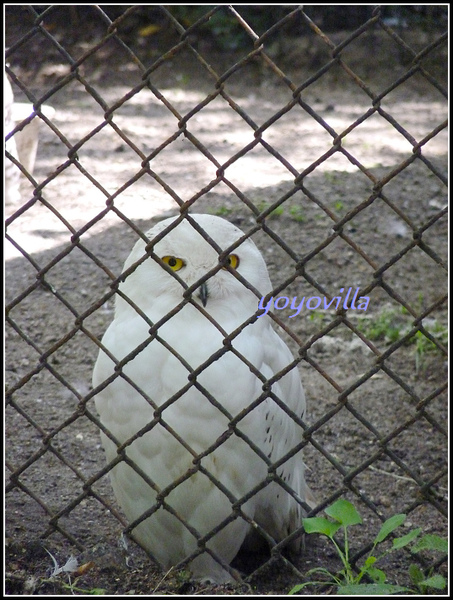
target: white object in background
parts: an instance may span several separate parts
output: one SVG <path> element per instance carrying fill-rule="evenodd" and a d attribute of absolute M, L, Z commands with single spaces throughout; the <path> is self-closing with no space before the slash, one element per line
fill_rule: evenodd
<path fill-rule="evenodd" d="M 19 162 L 29 174 L 33 174 L 39 139 L 40 118 L 36 115 L 26 126 L 5 142 L 5 150 Z M 5 130 L 6 134 L 10 133 L 16 126 L 33 114 L 34 110 L 32 104 L 26 103 L 15 103 L 12 88 L 8 78 L 5 72 L 4 76 L 5 120 Z M 14 163 L 6 158 L 5 163 L 5 202 L 10 203 L 21 201 L 20 186 L 25 177 Z M 55 113 L 54 108 L 44 104 L 40 110 L 47 118 L 52 118 Z"/>
<path fill-rule="evenodd" d="M 13 203 L 21 199 L 19 190 L 20 184 L 20 172 L 13 162 L 5 157 L 5 200 L 6 204 Z M 12 89 L 8 78 L 5 72 L 4 77 L 4 103 L 5 125 L 5 133 L 8 134 L 14 127 L 14 123 L 12 114 L 12 110 L 14 99 Z M 15 136 L 5 141 L 5 150 L 16 159 L 18 159 Z"/>
<path fill-rule="evenodd" d="M 19 160 L 23 167 L 31 174 L 33 173 L 36 156 L 37 152 L 41 119 L 36 115 L 25 127 L 14 135 Z M 14 127 L 29 117 L 34 111 L 32 105 L 27 103 L 14 103 L 12 109 L 12 116 Z M 54 108 L 47 105 L 41 105 L 41 112 L 48 118 L 52 118 L 55 113 Z"/>

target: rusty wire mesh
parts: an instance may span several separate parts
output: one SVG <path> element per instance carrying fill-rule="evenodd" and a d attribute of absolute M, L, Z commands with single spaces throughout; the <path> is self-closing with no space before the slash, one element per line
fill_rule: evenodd
<path fill-rule="evenodd" d="M 11 26 L 6 70 L 16 95 L 32 104 L 34 109 L 7 132 L 6 163 L 21 175 L 20 196 L 7 197 L 6 237 L 12 271 L 7 282 L 7 409 L 7 536 L 13 548 L 40 539 L 63 559 L 67 542 L 83 553 L 129 527 L 112 499 L 98 438 L 99 423 L 88 382 L 103 332 L 111 319 L 111 305 L 118 288 L 121 265 L 137 236 L 143 237 L 150 218 L 169 211 L 184 218 L 192 212 L 215 212 L 238 223 L 248 237 L 253 235 L 271 268 L 274 295 L 335 298 L 340 286 L 360 286 L 360 295 L 371 299 L 365 316 L 343 308 L 289 320 L 283 310 L 271 316 L 284 331 L 297 359 L 288 368 L 300 368 L 308 395 L 309 420 L 301 423 L 309 480 L 319 500 L 318 513 L 338 497 L 349 497 L 366 515 L 366 525 L 355 546 L 355 561 L 366 552 L 380 521 L 397 512 L 407 512 L 410 522 L 428 532 L 445 535 L 447 463 L 445 340 L 447 290 L 445 189 L 446 114 L 446 33 L 439 25 L 417 43 L 407 39 L 408 30 L 389 24 L 379 7 L 370 8 L 361 25 L 338 36 L 322 31 L 322 20 L 295 6 L 267 30 L 257 31 L 231 6 L 204 7 L 202 16 L 190 25 L 166 7 L 154 7 L 172 34 L 149 51 L 149 30 L 134 41 L 127 35 L 128 23 L 142 13 L 140 6 L 120 7 L 116 15 L 93 5 L 87 13 L 65 7 L 63 15 L 75 28 L 88 17 L 96 30 L 83 45 L 68 39 L 53 6 L 39 11 L 28 5 L 20 14 L 20 26 Z M 248 40 L 243 49 L 216 61 L 196 34 L 217 15 L 228 15 Z M 293 24 L 312 49 L 310 70 L 287 65 L 274 37 Z M 46 156 L 39 149 L 34 172 L 8 144 L 36 120 L 49 147 Z M 284 561 L 289 574 L 282 588 L 300 580 L 306 570 L 303 557 L 294 565 L 282 555 L 283 542 L 248 577 L 247 582 L 263 578 L 271 565 Z M 265 184 L 252 168 L 264 155 L 271 159 L 285 185 Z M 326 81 L 336 90 L 341 86 L 358 94 L 358 108 L 351 113 L 320 84 Z M 320 141 L 314 151 L 292 154 L 310 121 Z M 212 114 L 222 106 L 241 133 L 236 144 Z M 180 94 L 161 85 L 159 78 L 165 68 L 180 72 Z M 368 64 L 353 62 L 354 52 L 361 42 L 377 51 Z M 49 51 L 38 76 L 32 43 Z M 286 122 L 295 133 L 282 140 L 273 131 Z M 196 72 L 203 85 L 194 91 L 183 78 Z M 446 557 L 424 557 L 424 567 L 441 567 Z M 370 122 L 386 139 L 381 147 L 368 129 L 360 133 Z M 417 101 L 405 105 L 408 85 L 415 85 Z M 112 84 L 103 80 L 105 71 L 112 71 L 112 60 L 117 63 Z M 192 181 L 185 164 L 190 155 L 190 167 L 203 173 Z M 227 415 L 235 434 L 242 415 Z M 259 94 L 269 80 L 272 103 Z M 232 352 L 232 333 L 218 352 Z M 387 43 L 399 59 L 391 69 Z M 192 372 L 188 385 L 198 385 L 196 375 L 206 364 Z M 194 470 L 203 469 L 200 457 L 194 454 Z M 56 105 L 55 116 L 43 109 L 47 103 Z M 387 324 L 377 335 L 372 326 L 378 322 Z M 270 475 L 275 478 L 277 466 L 267 461 Z M 251 87 L 250 71 L 257 77 L 258 88 Z M 191 288 L 184 292 L 183 304 L 190 301 Z M 231 511 L 234 520 L 245 497 Z M 270 383 L 258 372 L 268 395 Z M 148 118 L 152 132 L 143 140 Z M 159 324 L 149 323 L 152 333 L 158 333 Z M 37 572 L 46 561 L 39 553 Z M 67 199 L 75 188 L 82 196 Z M 143 128 L 133 120 L 143 114 Z M 369 158 L 379 145 L 378 160 Z"/>

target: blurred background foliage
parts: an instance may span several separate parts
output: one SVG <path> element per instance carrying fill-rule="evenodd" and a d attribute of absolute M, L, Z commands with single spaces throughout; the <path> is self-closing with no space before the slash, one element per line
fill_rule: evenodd
<path fill-rule="evenodd" d="M 222 51 L 235 50 L 242 46 L 250 46 L 254 42 L 226 5 L 198 5 L 163 5 L 174 18 L 186 29 L 192 27 L 190 34 L 192 44 L 202 40 L 211 42 L 216 49 Z M 119 26 L 119 32 L 131 38 L 165 37 L 178 35 L 175 25 L 158 4 L 139 5 L 99 5 L 110 19 L 114 20 L 128 12 L 128 18 L 123 20 Z M 444 29 L 448 23 L 448 5 L 433 5 L 392 5 L 382 6 L 381 13 L 384 22 L 393 28 L 401 30 L 417 27 L 426 30 L 435 30 Z M 306 5 L 303 10 L 325 33 L 353 30 L 359 27 L 368 19 L 372 17 L 374 5 Z M 84 29 L 80 28 L 80 24 L 89 25 L 94 19 L 93 5 L 29 5 L 39 14 L 47 13 L 46 20 L 49 27 L 53 24 L 72 26 L 78 36 L 84 35 Z M 233 5 L 233 7 L 259 37 L 282 19 L 298 8 L 298 4 L 292 5 Z M 304 34 L 306 27 L 299 13 L 275 30 L 274 35 L 297 37 Z M 9 5 L 6 11 L 14 13 L 20 12 L 23 18 L 32 18 L 31 14 L 27 14 L 27 5 Z M 204 16 L 211 12 L 210 18 L 204 20 Z M 71 14 L 68 21 L 68 8 Z"/>
<path fill-rule="evenodd" d="M 234 11 L 227 5 L 80 5 L 57 5 L 5 5 L 5 35 L 7 47 L 15 44 L 19 31 L 38 22 L 46 30 L 65 48 L 77 58 L 91 44 L 102 39 L 111 21 L 115 21 L 115 34 L 147 65 L 177 46 L 183 36 L 208 62 L 216 57 L 218 65 L 224 59 L 230 64 L 232 58 L 241 58 L 254 48 L 254 35 L 261 36 L 270 30 L 264 41 L 265 52 L 285 68 L 303 68 L 314 71 L 331 59 L 331 49 L 320 37 L 315 35 L 296 5 L 232 5 Z M 396 32 L 414 52 L 418 52 L 433 41 L 448 28 L 448 5 L 387 5 L 381 7 L 381 21 Z M 372 18 L 376 6 L 368 5 L 304 5 L 303 11 L 335 44 L 339 44 L 352 32 Z M 360 70 L 370 57 L 370 47 L 377 49 L 373 56 L 375 67 L 380 55 L 386 61 L 390 55 L 395 65 L 409 65 L 413 59 L 414 53 L 397 44 L 382 30 L 378 23 L 368 28 L 363 35 L 343 53 L 352 67 L 357 65 Z M 40 62 L 58 63 L 63 60 L 57 47 L 39 41 L 46 36 L 35 35 L 36 51 L 30 54 L 17 55 L 14 59 L 23 68 L 36 69 L 36 53 L 40 56 Z M 423 59 L 444 80 L 448 77 L 442 68 L 448 48 L 446 43 Z M 99 57 L 107 62 L 115 55 L 116 47 L 112 41 L 111 48 L 106 44 Z M 383 44 L 388 44 L 387 52 L 378 53 Z M 247 26 L 254 32 L 251 36 Z"/>
<path fill-rule="evenodd" d="M 224 49 L 235 49 L 249 37 L 234 15 L 229 11 L 227 5 L 165 5 L 171 14 L 187 29 L 202 19 L 201 25 L 193 30 L 193 36 L 211 36 Z M 372 16 L 375 7 L 371 5 L 342 5 L 312 5 L 304 6 L 303 10 L 325 33 L 356 29 Z M 445 28 L 448 18 L 448 5 L 388 5 L 381 8 L 382 20 L 393 27 L 403 29 L 411 27 L 434 28 Z M 298 4 L 292 5 L 231 5 L 258 35 L 262 35 L 279 21 L 298 8 Z M 163 27 L 172 24 L 163 22 L 162 15 L 156 5 L 140 6 L 136 14 L 136 19 L 159 24 Z M 277 30 L 277 34 L 300 35 L 304 30 L 301 15 L 297 16 Z M 113 19 L 121 15 L 128 6 L 116 5 L 112 6 L 103 6 L 103 10 Z M 214 14 L 206 21 L 202 20 L 204 16 L 215 9 Z"/>

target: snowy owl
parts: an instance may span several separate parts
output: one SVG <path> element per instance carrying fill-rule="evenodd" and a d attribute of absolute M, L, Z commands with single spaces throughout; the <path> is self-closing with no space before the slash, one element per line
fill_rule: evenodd
<path fill-rule="evenodd" d="M 112 467 L 110 475 L 114 493 L 130 524 L 131 534 L 164 569 L 186 562 L 195 579 L 220 583 L 232 581 L 238 575 L 229 565 L 242 546 L 251 548 L 259 531 L 273 545 L 300 528 L 305 505 L 313 506 L 313 497 L 305 481 L 301 452 L 305 398 L 297 368 L 287 369 L 294 359 L 289 349 L 271 326 L 269 315 L 259 316 L 258 301 L 272 289 L 264 259 L 254 243 L 231 223 L 217 216 L 193 214 L 161 221 L 146 234 L 149 244 L 140 238 L 126 261 L 116 300 L 114 320 L 105 334 L 93 376 L 96 406 L 103 427 L 101 434 L 106 456 Z M 289 549 L 300 550 L 300 537 L 293 536 Z"/>

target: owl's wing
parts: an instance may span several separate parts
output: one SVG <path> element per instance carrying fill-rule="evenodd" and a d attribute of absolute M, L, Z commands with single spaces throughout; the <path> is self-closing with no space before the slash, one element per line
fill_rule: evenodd
<path fill-rule="evenodd" d="M 265 429 L 263 440 L 263 450 L 273 463 L 279 464 L 275 470 L 276 480 L 268 485 L 260 494 L 255 519 L 278 543 L 301 526 L 304 511 L 298 500 L 302 501 L 312 507 L 316 504 L 314 497 L 305 480 L 305 466 L 303 462 L 301 450 L 291 454 L 303 440 L 303 429 L 292 416 L 304 420 L 306 404 L 304 392 L 297 367 L 295 367 L 272 385 L 272 395 L 267 399 L 264 407 Z M 263 365 L 261 371 L 268 379 L 286 368 L 294 359 L 290 350 L 278 334 L 274 331 L 270 324 L 266 337 L 266 346 Z M 296 552 L 300 549 L 300 538 L 296 538 L 290 548 Z M 280 406 L 286 406 L 290 414 Z"/>

